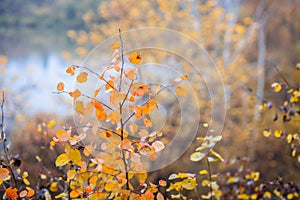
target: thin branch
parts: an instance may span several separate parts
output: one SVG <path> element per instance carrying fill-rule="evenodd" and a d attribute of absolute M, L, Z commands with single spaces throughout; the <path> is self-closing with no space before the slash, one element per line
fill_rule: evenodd
<path fill-rule="evenodd" d="M 134 80 L 132 80 L 130 84 L 126 94 L 125 97 L 121 103 L 120 110 L 121 110 L 128 96 L 132 86 L 134 82 Z"/>
<path fill-rule="evenodd" d="M 165 86 L 155 94 L 154 94 L 145 101 L 141 106 L 143 106 L 147 104 L 150 100 L 155 98 L 157 96 L 163 91 L 168 88 L 173 87 L 179 84 L 180 83 L 182 82 L 178 82 L 176 83 L 171 85 Z M 124 125 L 134 116 L 136 112 L 134 112 L 125 120 Z"/>
<path fill-rule="evenodd" d="M 3 90 L 2 93 L 2 99 L 1 110 L 2 114 L 1 123 L 1 140 L 5 139 L 4 138 L 4 109 L 5 97 L 4 99 L 5 95 Z"/>
<path fill-rule="evenodd" d="M 8 164 L 7 164 L 14 183 L 14 187 L 16 187 L 17 186 L 16 177 L 15 177 L 11 163 L 11 159 L 8 153 L 8 149 L 6 145 L 6 140 L 4 130 L 4 117 L 5 119 L 4 112 L 5 95 L 4 91 L 2 91 L 2 96 L 1 113 L 2 113 L 1 116 L 2 117 L 1 121 L 2 125 L 1 132 L 1 138 L 3 141 L 3 147 L 5 158 Z"/>
<path fill-rule="evenodd" d="M 88 67 L 84 66 L 72 65 L 75 66 L 77 68 L 83 68 L 87 70 L 98 77 L 100 77 L 102 76 Z M 115 87 L 109 83 L 106 79 L 103 78 L 102 80 L 112 88 L 116 91 L 117 91 Z"/>
<path fill-rule="evenodd" d="M 213 192 L 212 183 L 212 176 L 210 163 L 208 159 L 208 157 L 206 158 L 208 170 L 208 174 L 210 182 L 210 196 L 211 200 L 213 200 L 213 195 L 212 197 Z"/>
<path fill-rule="evenodd" d="M 122 59 L 121 68 L 120 80 L 119 85 L 119 92 L 121 91 L 122 83 L 123 74 L 124 68 L 124 55 L 123 50 L 124 52 L 123 42 L 121 34 L 121 29 L 119 29 L 119 35 L 121 46 L 121 61 Z"/>
<path fill-rule="evenodd" d="M 95 101 L 99 103 L 107 108 L 112 111 L 114 110 L 111 108 L 111 107 L 104 103 L 98 100 L 97 99 L 84 94 L 81 94 L 81 96 L 82 96 Z M 61 91 L 57 92 L 51 92 L 55 94 L 59 94 L 64 93 L 69 94 L 69 92 L 65 91 Z"/>
<path fill-rule="evenodd" d="M 287 80 L 279 70 L 276 65 L 272 63 L 272 66 L 280 76 L 282 78 L 286 85 L 292 88 L 296 88 L 294 86 L 290 84 Z"/>
<path fill-rule="evenodd" d="M 119 35 L 121 46 L 121 60 L 122 58 L 121 72 L 119 86 L 119 92 L 121 92 L 122 84 L 123 73 L 124 67 L 124 57 L 123 50 L 124 52 L 123 42 L 121 34 L 121 29 L 119 29 Z M 123 149 L 122 152 L 122 159 L 124 164 L 126 180 L 126 189 L 129 190 L 129 179 L 128 168 L 125 153 L 126 153 Z M 120 102 L 120 111 L 121 117 L 120 121 L 121 125 L 121 141 L 123 141 L 124 137 L 124 126 L 122 112 L 122 107 L 126 98 L 126 96 L 121 104 Z M 127 96 L 129 92 L 129 88 L 126 95 Z"/>

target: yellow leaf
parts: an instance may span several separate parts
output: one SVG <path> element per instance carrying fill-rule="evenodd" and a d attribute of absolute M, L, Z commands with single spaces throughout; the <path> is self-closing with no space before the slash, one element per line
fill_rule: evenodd
<path fill-rule="evenodd" d="M 209 181 L 205 179 L 201 182 L 201 184 L 204 188 L 205 187 L 210 184 L 210 181 Z"/>
<path fill-rule="evenodd" d="M 271 131 L 269 129 L 265 129 L 263 132 L 263 134 L 265 137 L 269 137 L 271 135 Z"/>
<path fill-rule="evenodd" d="M 115 50 L 120 48 L 120 41 L 115 41 L 110 47 L 111 50 Z"/>
<path fill-rule="evenodd" d="M 77 149 L 71 149 L 69 153 L 69 157 L 72 162 L 76 164 L 77 163 L 81 161 L 81 155 L 79 150 Z"/>
<path fill-rule="evenodd" d="M 51 182 L 50 187 L 49 188 L 51 192 L 57 192 L 58 190 L 58 186 L 57 188 L 58 183 L 56 182 Z"/>
<path fill-rule="evenodd" d="M 74 169 L 70 170 L 67 172 L 67 179 L 69 180 L 73 179 L 76 175 L 77 174 L 76 170 L 72 170 Z"/>
<path fill-rule="evenodd" d="M 78 114 L 80 114 L 84 115 L 85 113 L 84 103 L 81 101 L 76 101 L 75 104 L 75 109 Z"/>
<path fill-rule="evenodd" d="M 263 197 L 266 198 L 271 198 L 272 196 L 272 194 L 268 191 L 264 192 L 264 193 Z"/>
<path fill-rule="evenodd" d="M 196 162 L 199 161 L 205 157 L 205 154 L 200 152 L 196 152 L 194 153 L 190 156 L 190 158 L 191 160 Z"/>
<path fill-rule="evenodd" d="M 278 138 L 279 137 L 281 137 L 282 131 L 280 130 L 275 130 L 274 135 L 274 136 Z"/>
<path fill-rule="evenodd" d="M 184 179 L 182 182 L 183 189 L 184 188 L 187 190 L 192 190 L 197 186 L 196 179 L 194 178 L 186 178 L 188 179 Z"/>
<path fill-rule="evenodd" d="M 67 164 L 70 160 L 68 156 L 64 153 L 60 155 L 59 155 L 56 160 L 55 162 L 56 166 L 63 166 Z"/>
<path fill-rule="evenodd" d="M 88 73 L 84 72 L 81 72 L 77 77 L 77 82 L 82 83 L 86 82 L 87 80 Z"/>
<path fill-rule="evenodd" d="M 207 170 L 202 170 L 198 173 L 202 175 L 208 174 Z"/>
<path fill-rule="evenodd" d="M 213 155 L 221 161 L 223 162 L 224 160 L 221 155 L 216 152 L 212 149 L 210 151 L 212 155 Z"/>
<path fill-rule="evenodd" d="M 291 193 L 287 195 L 287 199 L 293 199 L 294 195 Z"/>
<path fill-rule="evenodd" d="M 141 57 L 139 52 L 134 52 L 130 54 L 129 59 L 129 60 L 131 64 L 139 64 L 140 63 L 142 58 Z"/>
<path fill-rule="evenodd" d="M 52 121 L 49 121 L 47 126 L 48 128 L 52 128 L 56 123 L 54 120 L 50 120 Z"/>
<path fill-rule="evenodd" d="M 111 112 L 109 116 L 109 120 L 110 120 L 112 124 L 116 123 L 120 121 L 122 116 L 121 115 L 119 110 L 114 110 L 116 111 Z"/>
<path fill-rule="evenodd" d="M 280 92 L 282 88 L 281 84 L 280 84 L 276 82 L 274 82 L 271 86 L 275 92 Z"/>
<path fill-rule="evenodd" d="M 176 87 L 175 91 L 177 95 L 184 97 L 187 96 L 187 93 L 185 89 L 179 86 L 177 87 Z"/>
<path fill-rule="evenodd" d="M 295 157 L 296 155 L 296 150 L 295 148 L 292 152 L 292 157 Z"/>
<path fill-rule="evenodd" d="M 63 82 L 59 82 L 57 86 L 57 90 L 59 91 L 63 91 L 64 89 L 64 83 Z"/>
<path fill-rule="evenodd" d="M 93 153 L 94 148 L 93 147 L 90 143 L 89 145 L 85 146 L 83 152 L 83 154 L 87 157 L 88 157 L 92 154 L 90 153 Z"/>

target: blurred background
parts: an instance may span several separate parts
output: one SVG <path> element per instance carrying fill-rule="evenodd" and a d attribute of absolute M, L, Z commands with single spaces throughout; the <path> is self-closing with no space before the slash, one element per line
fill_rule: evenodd
<path fill-rule="evenodd" d="M 300 163 L 291 156 L 289 144 L 279 139 L 262 137 L 262 131 L 266 128 L 279 128 L 291 133 L 300 132 L 299 115 L 287 123 L 283 121 L 278 108 L 286 98 L 286 92 L 274 93 L 271 87 L 272 82 L 286 83 L 282 76 L 292 85 L 296 86 L 300 84 L 300 71 L 295 68 L 300 59 L 300 2 L 293 0 L 280 1 L 276 0 L 253 0 L 249 1 L 237 0 L 177 0 L 171 1 L 161 0 L 147 1 L 115 0 L 111 1 L 31 0 L 24 1 L 18 0 L 0 0 L 0 88 L 5 91 L 6 98 L 5 113 L 8 133 L 13 149 L 22 159 L 24 168 L 31 166 L 28 171 L 35 171 L 35 156 L 42 153 L 57 129 L 63 124 L 72 124 L 72 100 L 66 96 L 53 94 L 59 81 L 64 81 L 66 85 L 72 86 L 72 79 L 65 74 L 65 69 L 72 64 L 80 65 L 82 61 L 95 46 L 108 37 L 118 33 L 119 28 L 124 31 L 134 28 L 153 26 L 175 29 L 191 37 L 207 50 L 220 69 L 225 83 L 227 110 L 227 114 L 222 141 L 216 147 L 225 159 L 225 163 L 214 166 L 216 171 L 233 171 L 241 160 L 248 161 L 252 169 L 261 171 L 262 180 L 270 180 L 282 175 L 286 180 L 300 181 Z M 172 172 L 187 171 L 194 171 L 199 168 L 199 164 L 181 165 L 189 161 L 189 156 L 198 145 L 197 140 L 179 161 L 152 176 L 166 176 Z M 43 129 L 50 120 L 56 120 L 55 130 L 40 131 L 39 126 Z M 273 108 L 265 110 L 260 106 L 269 101 L 273 101 Z M 54 155 L 49 157 L 49 168 L 54 168 Z M 206 127 L 201 126 L 199 133 L 205 132 Z M 280 120 L 273 120 L 277 112 Z M 199 102 L 205 108 L 207 102 Z"/>

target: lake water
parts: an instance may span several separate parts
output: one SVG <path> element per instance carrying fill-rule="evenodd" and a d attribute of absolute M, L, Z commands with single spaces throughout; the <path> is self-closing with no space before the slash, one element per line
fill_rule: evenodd
<path fill-rule="evenodd" d="M 65 70 L 70 64 L 63 60 L 60 55 L 53 53 L 46 56 L 42 56 L 36 53 L 22 58 L 8 58 L 8 62 L 6 66 L 6 74 L 1 78 L 4 83 L 4 88 L 8 89 L 9 94 L 13 94 L 11 98 L 21 96 L 24 101 L 22 102 L 26 107 L 24 115 L 34 115 L 38 113 L 53 113 L 61 115 L 69 115 L 72 107 L 71 99 L 67 95 L 63 94 L 60 95 L 52 93 L 56 91 L 57 83 L 61 81 L 65 82 L 66 89 L 71 91 L 73 83 L 72 78 L 65 73 Z M 10 101 L 16 100 L 14 99 Z"/>

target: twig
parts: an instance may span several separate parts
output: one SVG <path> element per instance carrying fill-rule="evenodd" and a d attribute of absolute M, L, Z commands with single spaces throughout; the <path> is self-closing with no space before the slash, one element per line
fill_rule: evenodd
<path fill-rule="evenodd" d="M 102 76 L 88 67 L 84 66 L 72 65 L 75 66 L 77 68 L 83 68 L 87 70 L 98 77 L 100 77 Z M 117 91 L 115 87 L 109 83 L 106 79 L 103 78 L 103 81 L 116 91 Z"/>
<path fill-rule="evenodd" d="M 208 174 L 210 182 L 210 199 L 213 200 L 213 194 L 212 181 L 212 177 L 210 163 L 208 159 L 208 157 L 206 158 L 208 169 Z"/>
<path fill-rule="evenodd" d="M 1 123 L 1 140 L 5 139 L 4 138 L 4 106 L 5 100 L 4 96 L 5 98 L 4 91 L 2 91 L 2 99 L 1 110 L 2 114 Z"/>
<path fill-rule="evenodd" d="M 295 87 L 291 85 L 279 70 L 276 65 L 272 63 L 272 66 L 277 72 L 283 80 L 287 86 L 292 87 L 290 88 L 295 88 Z"/>
<path fill-rule="evenodd" d="M 2 98 L 1 111 L 2 115 L 1 113 L 2 119 L 1 118 L 2 127 L 1 134 L 1 138 L 3 141 L 3 148 L 5 156 L 5 158 L 8 164 L 7 163 L 8 167 L 8 168 L 12 177 L 14 184 L 13 186 L 16 187 L 17 185 L 16 178 L 14 174 L 12 166 L 10 160 L 11 162 L 11 159 L 8 153 L 8 150 L 6 146 L 6 140 L 4 130 L 4 111 L 5 95 L 3 90 L 2 92 Z"/>
<path fill-rule="evenodd" d="M 124 67 L 124 61 L 123 46 L 123 42 L 121 34 L 121 29 L 119 29 L 119 35 L 121 46 L 121 60 L 122 58 L 121 72 L 119 86 L 119 92 L 121 92 L 122 82 L 123 73 Z M 126 189 L 129 190 L 129 181 L 128 168 L 125 153 L 126 153 L 123 149 L 122 152 L 122 159 L 124 164 L 126 180 Z M 123 141 L 124 137 L 124 126 L 125 124 L 123 123 L 122 108 L 123 105 L 125 100 L 121 103 L 120 104 L 120 111 L 121 117 L 120 121 L 121 125 L 121 141 Z M 128 89 L 126 97 L 128 95 L 129 91 L 129 89 Z"/>
<path fill-rule="evenodd" d="M 161 89 L 155 94 L 148 98 L 147 101 L 146 101 L 140 106 L 145 106 L 150 100 L 155 98 L 155 97 L 159 95 L 159 93 L 160 93 L 164 90 L 168 88 L 173 87 L 179 84 L 180 83 L 182 82 L 180 82 L 170 85 L 166 86 Z M 134 116 L 136 112 L 134 112 L 125 120 L 124 125 Z"/>
<path fill-rule="evenodd" d="M 81 96 L 82 96 L 95 101 L 101 104 L 110 110 L 113 111 L 113 109 L 109 106 L 106 104 L 98 100 L 97 99 L 84 94 L 81 94 Z M 51 93 L 58 94 L 65 93 L 69 94 L 69 92 L 65 91 L 61 91 L 57 92 L 53 92 Z"/>
<path fill-rule="evenodd" d="M 124 52 L 123 42 L 121 34 L 121 29 L 119 29 L 119 35 L 121 46 L 121 61 L 122 59 L 121 66 L 121 72 L 119 86 L 119 93 L 121 90 L 122 85 L 122 81 L 124 66 L 124 55 L 123 50 Z"/>

